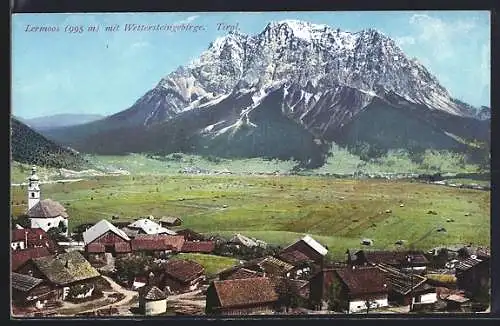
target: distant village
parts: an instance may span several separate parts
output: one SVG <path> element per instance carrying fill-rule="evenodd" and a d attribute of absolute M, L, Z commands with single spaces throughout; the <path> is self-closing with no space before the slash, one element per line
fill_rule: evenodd
<path fill-rule="evenodd" d="M 345 258 L 338 262 L 329 258 L 327 247 L 308 234 L 283 248 L 240 234 L 227 238 L 199 233 L 195 230 L 184 228 L 182 217 L 166 214 L 162 217 L 144 216 L 125 221 L 117 217 L 79 226 L 72 233 L 68 228 L 69 215 L 61 204 L 51 199 L 42 199 L 39 181 L 34 167 L 28 183 L 28 208 L 26 215 L 29 225 L 15 225 L 11 233 L 11 272 L 12 314 L 16 317 L 73 316 L 230 315 L 321 314 L 416 313 L 443 312 L 487 312 L 489 308 L 490 286 L 490 250 L 468 244 L 436 248 L 426 251 L 404 249 L 391 251 L 374 250 L 369 239 L 361 240 L 359 248 L 345 248 Z M 235 264 L 214 274 L 207 271 L 202 262 L 184 258 L 194 254 L 208 258 L 217 256 L 234 258 Z"/>

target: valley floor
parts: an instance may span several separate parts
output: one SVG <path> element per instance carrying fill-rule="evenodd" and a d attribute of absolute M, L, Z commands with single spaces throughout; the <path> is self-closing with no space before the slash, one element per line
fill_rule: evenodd
<path fill-rule="evenodd" d="M 179 175 L 152 175 L 96 176 L 79 182 L 42 184 L 42 198 L 51 198 L 60 202 L 66 207 L 70 216 L 70 229 L 84 223 L 96 222 L 104 218 L 111 220 L 113 216 L 119 216 L 121 220 L 150 215 L 157 216 L 173 215 L 181 217 L 184 226 L 200 232 L 228 236 L 239 233 L 257 238 L 272 244 L 286 245 L 308 233 L 328 247 L 333 258 L 344 258 L 345 249 L 360 247 L 360 240 L 366 238 L 371 239 L 375 248 L 392 249 L 398 247 L 395 243 L 403 239 L 403 245 L 426 249 L 448 244 L 464 244 L 471 243 L 488 246 L 490 242 L 490 192 L 439 186 L 417 182 L 388 180 L 360 180 L 297 176 L 199 176 Z M 11 205 L 14 216 L 22 214 L 26 208 L 26 186 L 11 187 Z M 443 228 L 446 232 L 437 232 Z"/>

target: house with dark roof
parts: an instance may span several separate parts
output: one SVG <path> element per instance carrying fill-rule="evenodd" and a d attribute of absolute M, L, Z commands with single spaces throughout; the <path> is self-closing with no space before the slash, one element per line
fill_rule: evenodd
<path fill-rule="evenodd" d="M 57 247 L 54 241 L 47 234 L 43 229 L 39 228 L 23 228 L 19 229 L 11 230 L 11 250 L 20 250 L 28 248 L 41 247 L 45 247 L 51 252 L 56 252 Z"/>
<path fill-rule="evenodd" d="M 22 268 L 27 262 L 34 258 L 44 257 L 49 256 L 52 254 L 46 247 L 34 247 L 30 248 L 17 250 L 11 252 L 11 271 L 15 272 Z"/>
<path fill-rule="evenodd" d="M 205 271 L 202 265 L 190 260 L 175 259 L 171 259 L 161 265 L 161 272 L 158 283 L 161 289 L 165 289 L 169 293 L 179 293 L 191 291 L 197 289 L 200 283 L 205 280 Z"/>
<path fill-rule="evenodd" d="M 489 258 L 485 257 L 481 259 L 477 258 L 474 254 L 455 265 L 455 274 L 457 281 L 457 287 L 465 291 L 468 295 L 473 296 L 488 291 L 490 282 L 490 262 Z"/>
<path fill-rule="evenodd" d="M 263 314 L 271 314 L 278 299 L 278 295 L 274 285 L 269 278 L 262 277 L 250 278 L 229 280 L 217 281 L 213 281 L 207 290 L 206 301 L 206 315 L 240 315 Z"/>
<path fill-rule="evenodd" d="M 284 248 L 278 255 L 279 258 L 289 262 L 293 259 L 295 259 L 297 265 L 300 261 L 304 261 L 306 260 L 305 256 L 309 260 L 322 267 L 324 260 L 324 258 L 328 252 L 328 249 L 326 248 L 310 236 L 307 235 L 290 245 Z"/>
<path fill-rule="evenodd" d="M 182 244 L 181 252 L 186 253 L 211 253 L 214 251 L 215 247 L 215 242 L 213 241 L 184 241 L 183 246 Z"/>
<path fill-rule="evenodd" d="M 204 241 L 205 239 L 205 237 L 201 234 L 190 229 L 184 229 L 176 231 L 177 235 L 182 235 L 186 241 Z"/>
<path fill-rule="evenodd" d="M 58 255 L 34 258 L 27 262 L 23 267 L 18 270 L 18 273 L 28 275 L 45 281 L 53 288 L 57 291 L 57 296 L 64 301 L 67 297 L 71 289 L 89 288 L 83 293 L 83 297 L 91 296 L 95 283 L 100 276 L 100 274 L 84 257 L 79 251 L 72 251 Z"/>
<path fill-rule="evenodd" d="M 348 268 L 325 268 L 310 279 L 310 300 L 316 309 L 326 309 L 328 300 L 333 296 L 339 303 L 335 310 L 351 313 L 354 313 L 371 309 L 388 306 L 388 294 L 389 290 L 386 278 L 383 272 L 376 267 L 362 267 L 355 266 Z"/>
<path fill-rule="evenodd" d="M 164 227 L 180 226 L 182 223 L 182 219 L 178 217 L 172 216 L 162 216 L 158 221 L 161 226 Z"/>
<path fill-rule="evenodd" d="M 167 306 L 167 295 L 157 287 L 152 285 L 147 285 L 139 289 L 139 308 L 142 313 L 147 316 L 161 314 L 166 312 Z"/>
<path fill-rule="evenodd" d="M 389 302 L 394 302 L 400 305 L 406 306 L 409 305 L 415 305 L 434 304 L 437 300 L 437 295 L 436 288 L 428 284 L 426 278 L 418 274 L 413 273 L 405 273 L 391 266 L 383 264 L 377 264 L 376 266 L 383 272 L 386 278 L 389 290 L 388 297 Z"/>
<path fill-rule="evenodd" d="M 12 300 L 14 305 L 21 306 L 30 306 L 34 305 L 41 308 L 46 301 L 46 300 L 50 300 L 56 297 L 56 293 L 49 284 L 42 279 L 37 278 L 27 275 L 12 272 L 11 276 Z"/>
<path fill-rule="evenodd" d="M 351 265 L 369 265 L 384 264 L 407 271 L 412 271 L 415 273 L 425 271 L 429 262 L 428 260 L 422 251 L 407 251 L 399 250 L 393 251 L 371 250 L 357 250 L 355 253 L 348 252 L 348 259 L 347 263 Z"/>

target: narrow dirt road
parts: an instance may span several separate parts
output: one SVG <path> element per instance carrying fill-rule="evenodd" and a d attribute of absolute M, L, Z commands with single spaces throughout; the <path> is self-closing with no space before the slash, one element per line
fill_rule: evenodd
<path fill-rule="evenodd" d="M 124 295 L 125 297 L 117 302 L 99 307 L 99 309 L 114 307 L 125 305 L 131 301 L 135 296 L 139 296 L 137 292 L 125 289 L 110 278 L 106 276 L 102 275 L 103 278 L 109 283 L 113 290 Z M 92 311 L 97 309 L 89 309 L 91 310 L 82 311 L 82 313 Z"/>

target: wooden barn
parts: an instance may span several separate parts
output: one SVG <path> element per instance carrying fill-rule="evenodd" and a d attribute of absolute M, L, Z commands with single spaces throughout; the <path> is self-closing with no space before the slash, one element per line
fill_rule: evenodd
<path fill-rule="evenodd" d="M 158 220 L 158 221 L 162 227 L 166 227 L 179 226 L 182 224 L 182 220 L 178 217 L 172 216 L 163 216 L 163 217 Z"/>
<path fill-rule="evenodd" d="M 57 294 L 47 281 L 42 280 L 44 279 L 37 278 L 27 275 L 12 272 L 11 276 L 12 298 L 13 304 L 20 306 L 35 306 L 41 309 L 46 301 L 57 298 Z"/>
<path fill-rule="evenodd" d="M 159 280 L 160 289 L 166 289 L 167 293 L 179 293 L 193 291 L 197 289 L 200 283 L 205 280 L 205 271 L 203 267 L 196 262 L 190 260 L 170 259 L 160 267 L 162 268 Z"/>
<path fill-rule="evenodd" d="M 274 284 L 269 278 L 261 277 L 256 278 L 250 278 L 229 280 L 217 281 L 213 281 L 207 290 L 206 301 L 206 315 L 240 315 L 263 314 L 271 314 L 275 307 L 278 297 Z"/>
<path fill-rule="evenodd" d="M 479 259 L 474 255 L 461 261 L 455 266 L 457 282 L 457 287 L 460 289 L 465 290 L 468 295 L 475 296 L 483 292 L 488 292 L 490 280 L 490 260 L 486 257 Z"/>
<path fill-rule="evenodd" d="M 283 256 L 291 252 L 300 252 L 304 256 L 316 264 L 322 266 L 324 261 L 324 258 L 328 252 L 327 248 L 323 246 L 307 234 L 306 236 L 285 248 L 279 253 L 279 259 L 287 259 Z"/>
<path fill-rule="evenodd" d="M 57 298 L 64 300 L 66 299 L 71 289 L 87 288 L 86 292 L 81 294 L 82 297 L 90 296 L 94 288 L 94 284 L 100 276 L 99 272 L 77 251 L 60 254 L 55 256 L 50 256 L 31 259 L 23 267 L 18 270 L 18 273 L 31 276 L 43 280 L 51 287 L 57 291 Z"/>
<path fill-rule="evenodd" d="M 127 250 L 130 240 L 130 238 L 122 231 L 106 220 L 102 220 L 83 233 L 83 238 L 85 245 L 85 250 L 91 260 L 102 258 L 105 253 L 110 253 L 115 256 L 119 253 L 123 253 L 123 250 Z"/>

